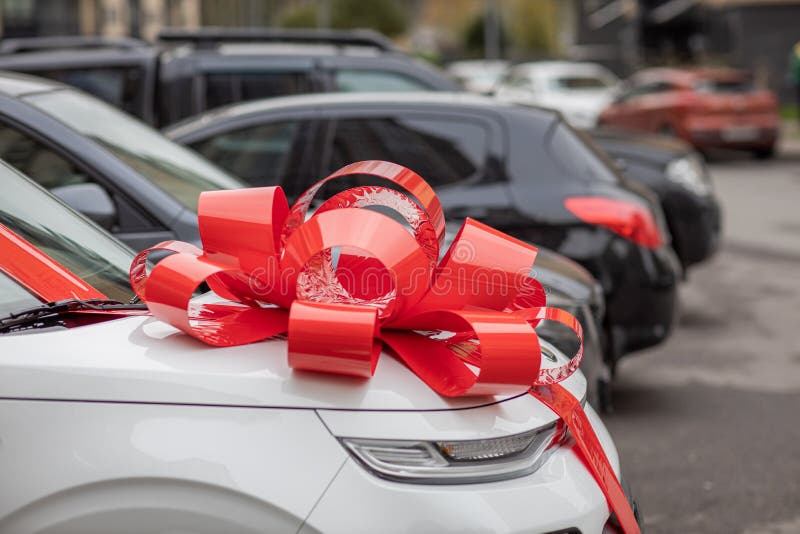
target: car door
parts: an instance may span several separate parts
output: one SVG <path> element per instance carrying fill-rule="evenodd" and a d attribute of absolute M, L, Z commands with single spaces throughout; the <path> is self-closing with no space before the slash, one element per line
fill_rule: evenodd
<path fill-rule="evenodd" d="M 491 223 L 493 218 L 507 212 L 510 205 L 504 168 L 505 150 L 502 124 L 490 114 L 438 111 L 434 108 L 428 113 L 417 107 L 414 111 L 384 106 L 376 109 L 355 109 L 328 111 L 325 129 L 325 145 L 321 175 L 325 175 L 351 162 L 372 159 L 386 160 L 406 166 L 419 174 L 434 187 L 448 216 L 456 221 L 468 216 Z M 363 184 L 355 177 L 337 183 L 335 190 Z"/>
<path fill-rule="evenodd" d="M 0 158 L 58 197 L 75 206 L 70 200 L 81 201 L 90 196 L 100 204 L 108 202 L 109 206 L 87 206 L 96 213 L 102 212 L 103 220 L 95 219 L 106 229 L 135 250 L 139 250 L 153 243 L 176 238 L 175 234 L 148 214 L 147 210 L 131 199 L 110 182 L 48 140 L 23 127 L 8 117 L 0 115 Z"/>

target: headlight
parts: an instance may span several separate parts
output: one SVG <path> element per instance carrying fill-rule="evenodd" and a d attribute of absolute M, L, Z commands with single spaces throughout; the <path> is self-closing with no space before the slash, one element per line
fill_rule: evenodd
<path fill-rule="evenodd" d="M 690 191 L 700 196 L 706 196 L 712 193 L 711 183 L 707 175 L 704 163 L 699 155 L 695 154 L 694 154 L 672 161 L 666 166 L 666 175 L 670 180 L 683 186 Z"/>
<path fill-rule="evenodd" d="M 560 421 L 544 427 L 517 434 L 491 439 L 443 441 L 381 440 L 341 438 L 344 446 L 367 470 L 380 477 L 399 482 L 422 484 L 463 484 L 489 482 L 524 476 L 539 468 L 565 437 L 564 424 Z"/>

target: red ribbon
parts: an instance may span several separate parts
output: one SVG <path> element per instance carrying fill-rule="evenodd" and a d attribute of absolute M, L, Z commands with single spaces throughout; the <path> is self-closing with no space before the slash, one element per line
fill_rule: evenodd
<path fill-rule="evenodd" d="M 288 362 L 295 369 L 368 377 L 373 374 L 384 342 L 425 383 L 441 395 L 516 394 L 562 381 L 578 369 L 583 353 L 581 324 L 566 311 L 545 307 L 545 294 L 540 283 L 529 276 L 538 249 L 468 218 L 441 261 L 437 262 L 445 226 L 441 205 L 432 188 L 412 170 L 383 161 L 364 161 L 343 168 L 308 189 L 290 209 L 281 187 L 205 192 L 200 197 L 198 212 L 202 250 L 184 242 L 168 241 L 138 254 L 131 267 L 131 285 L 155 316 L 203 342 L 216 346 L 242 345 L 288 332 Z M 573 330 L 581 341 L 579 349 L 567 364 L 543 369 L 535 326 L 542 320 L 559 321 Z M 608 491 L 596 472 L 614 474 L 598 441 L 583 440 L 583 434 L 595 435 L 588 424 L 574 438 L 589 442 L 587 458 L 612 507 L 622 519 L 619 508 L 631 510 L 626 500 Z M 366 174 L 392 183 L 394 187 L 360 186 L 335 194 L 307 217 L 314 195 L 328 182 Z M 232 302 L 199 304 L 191 300 L 196 289 L 204 281 L 220 296 Z M 583 413 L 579 403 L 562 412 L 562 402 L 549 405 L 572 429 L 573 413 Z M 148 276 L 146 272 L 147 255 L 155 249 L 176 252 L 160 261 Z M 390 209 L 403 222 L 366 208 Z M 639 532 L 634 525 L 623 524 L 626 534 Z"/>

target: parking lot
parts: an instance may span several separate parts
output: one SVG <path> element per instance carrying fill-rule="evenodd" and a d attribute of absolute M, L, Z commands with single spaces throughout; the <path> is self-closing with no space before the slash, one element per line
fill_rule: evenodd
<path fill-rule="evenodd" d="M 800 349 L 797 342 L 796 310 L 800 303 L 800 221 L 796 199 L 800 198 L 800 150 L 790 142 L 779 159 L 765 163 L 738 156 L 722 156 L 711 164 L 712 177 L 725 214 L 723 246 L 713 260 L 694 269 L 681 291 L 682 309 L 677 333 L 660 347 L 630 357 L 620 365 L 616 397 L 616 413 L 605 418 L 623 457 L 623 472 L 630 481 L 642 505 L 648 533 L 713 533 L 784 534 L 800 532 L 800 424 Z"/>

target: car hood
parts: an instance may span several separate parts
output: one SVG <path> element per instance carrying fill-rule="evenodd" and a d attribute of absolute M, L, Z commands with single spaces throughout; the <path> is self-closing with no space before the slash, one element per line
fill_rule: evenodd
<path fill-rule="evenodd" d="M 507 400 L 510 396 L 491 396 L 446 398 L 436 394 L 391 354 L 383 353 L 372 378 L 366 379 L 292 370 L 287 363 L 285 339 L 279 338 L 237 347 L 212 348 L 151 317 L 139 316 L 112 320 L 87 326 L 0 337 L 0 397 L 5 398 L 252 407 L 275 407 L 365 410 L 443 410 L 473 407 Z M 576 373 L 563 384 L 580 399 L 585 396 L 586 382 L 582 374 Z M 543 405 L 536 403 L 542 421 L 552 420 L 553 414 Z"/>
<path fill-rule="evenodd" d="M 691 147 L 679 139 L 664 135 L 637 133 L 608 129 L 596 129 L 588 132 L 593 141 L 613 158 L 621 158 L 650 164 L 661 167 L 673 160 L 684 156 L 691 152 Z"/>

